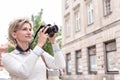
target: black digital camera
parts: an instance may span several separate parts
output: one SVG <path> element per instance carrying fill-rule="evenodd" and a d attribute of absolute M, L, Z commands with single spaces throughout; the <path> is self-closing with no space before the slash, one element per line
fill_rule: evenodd
<path fill-rule="evenodd" d="M 49 37 L 53 37 L 56 32 L 57 34 L 58 30 L 58 26 L 57 25 L 53 25 L 53 26 L 50 24 L 46 24 L 48 25 L 42 25 L 41 24 L 40 29 L 44 27 L 44 28 L 48 27 L 48 28 L 45 33 L 48 33 Z"/>

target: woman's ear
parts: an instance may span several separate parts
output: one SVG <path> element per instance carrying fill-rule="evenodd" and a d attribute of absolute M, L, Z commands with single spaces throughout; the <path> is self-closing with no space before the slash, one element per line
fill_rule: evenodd
<path fill-rule="evenodd" d="M 12 35 L 12 37 L 16 39 L 16 32 L 13 32 Z"/>

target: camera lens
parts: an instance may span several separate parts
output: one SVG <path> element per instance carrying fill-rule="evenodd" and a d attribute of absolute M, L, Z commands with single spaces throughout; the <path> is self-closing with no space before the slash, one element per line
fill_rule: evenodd
<path fill-rule="evenodd" d="M 56 25 L 53 26 L 53 30 L 56 34 L 58 31 L 58 26 Z"/>

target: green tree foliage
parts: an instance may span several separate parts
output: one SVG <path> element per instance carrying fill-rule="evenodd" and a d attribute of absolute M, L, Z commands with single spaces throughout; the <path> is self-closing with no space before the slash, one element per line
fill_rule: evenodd
<path fill-rule="evenodd" d="M 7 50 L 9 52 L 13 51 L 13 50 L 16 48 L 11 45 L 8 45 Z"/>

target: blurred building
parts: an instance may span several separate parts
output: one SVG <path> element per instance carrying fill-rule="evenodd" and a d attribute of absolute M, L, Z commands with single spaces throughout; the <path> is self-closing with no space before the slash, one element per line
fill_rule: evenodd
<path fill-rule="evenodd" d="M 120 0 L 62 0 L 62 17 L 63 21 L 62 32 L 62 50 L 65 56 L 66 60 L 66 72 L 64 76 L 64 79 L 67 80 L 120 80 Z"/>

